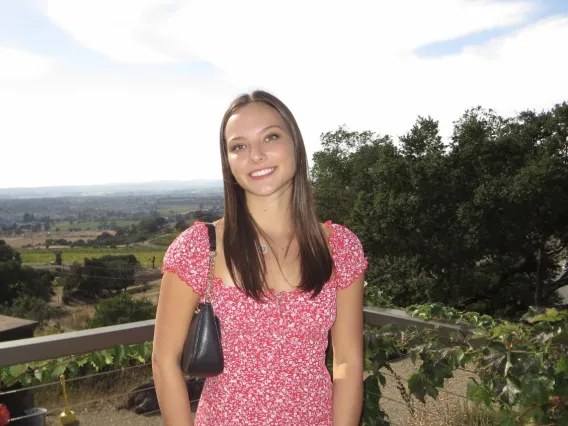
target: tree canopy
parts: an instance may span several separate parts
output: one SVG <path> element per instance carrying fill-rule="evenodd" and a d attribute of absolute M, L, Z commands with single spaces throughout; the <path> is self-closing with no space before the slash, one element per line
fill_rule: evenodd
<path fill-rule="evenodd" d="M 369 131 L 351 131 L 343 127 L 321 135 L 322 149 L 314 154 L 313 180 L 319 216 L 350 227 L 361 239 L 370 261 L 368 281 L 388 294 L 399 305 L 437 301 L 457 307 L 512 316 L 525 311 L 528 306 L 555 303 L 555 290 L 568 283 L 559 278 L 559 264 L 568 244 L 568 105 L 564 103 L 542 112 L 524 111 L 511 118 L 504 118 L 492 111 L 480 107 L 468 110 L 455 123 L 449 143 L 443 144 L 437 121 L 430 117 L 419 117 L 413 127 L 396 142 L 389 135 L 381 136 Z"/>

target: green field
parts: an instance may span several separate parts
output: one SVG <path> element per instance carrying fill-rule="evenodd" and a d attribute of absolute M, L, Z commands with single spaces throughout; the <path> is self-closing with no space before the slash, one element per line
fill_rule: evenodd
<path fill-rule="evenodd" d="M 157 266 L 162 264 L 165 248 L 161 250 L 155 248 L 135 246 L 137 247 L 125 247 L 113 249 L 111 248 L 102 248 L 98 249 L 90 248 L 74 248 L 62 249 L 62 256 L 63 264 L 68 265 L 74 262 L 83 263 L 85 257 L 92 258 L 101 257 L 105 255 L 126 255 L 131 254 L 135 255 L 139 262 L 143 265 L 152 265 L 152 257 L 155 256 Z M 25 264 L 48 264 L 55 260 L 55 255 L 49 250 L 40 249 L 36 250 L 21 250 L 21 260 Z"/>
<path fill-rule="evenodd" d="M 177 237 L 178 233 L 172 233 L 168 234 L 165 234 L 158 237 L 149 241 L 155 245 L 166 247 L 168 247 L 174 240 Z"/>
<path fill-rule="evenodd" d="M 51 230 L 58 228 L 62 231 L 68 231 L 69 227 L 74 228 L 79 228 L 82 230 L 87 230 L 96 231 L 98 226 L 100 225 L 100 221 L 89 221 L 85 222 L 74 222 L 71 224 L 68 222 L 59 222 L 51 225 Z M 137 221 L 129 220 L 116 220 L 116 225 L 122 227 L 128 226 L 132 224 L 136 224 L 140 222 Z M 108 223 L 110 229 L 110 220 Z"/>

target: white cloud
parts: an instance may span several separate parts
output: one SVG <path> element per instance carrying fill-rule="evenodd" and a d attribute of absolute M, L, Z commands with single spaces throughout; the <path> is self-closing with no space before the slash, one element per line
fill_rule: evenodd
<path fill-rule="evenodd" d="M 1 151 L 3 168 L 0 187 L 63 184 L 85 184 L 111 182 L 218 177 L 219 162 L 209 160 L 218 158 L 218 145 L 215 130 L 224 107 L 214 93 L 190 87 L 186 84 L 162 84 L 158 86 L 134 81 L 129 84 L 90 80 L 87 85 L 84 81 L 63 81 L 26 87 L 0 87 L 0 116 L 3 124 L 0 128 Z"/>
<path fill-rule="evenodd" d="M 177 62 L 187 58 L 200 58 L 221 70 L 221 75 L 202 80 L 136 82 L 93 79 L 62 82 L 38 91 L 31 87 L 15 109 L 0 98 L 0 114 L 3 107 L 13 118 L 10 130 L 19 143 L 36 140 L 40 130 L 45 140 L 56 141 L 75 155 L 82 150 L 96 161 L 109 161 L 117 167 L 106 167 L 104 178 L 86 175 L 82 166 L 75 166 L 77 178 L 104 181 L 220 176 L 217 148 L 217 129 L 224 108 L 239 91 L 261 86 L 280 96 L 291 107 L 302 128 L 310 154 L 319 148 L 319 134 L 344 123 L 354 129 L 366 129 L 398 135 L 409 130 L 417 115 L 431 115 L 440 121 L 444 135 L 451 133 L 452 122 L 467 108 L 481 104 L 507 115 L 526 108 L 542 109 L 568 98 L 568 90 L 563 73 L 568 64 L 568 58 L 561 54 L 563 40 L 568 40 L 568 18 L 557 17 L 527 25 L 537 1 L 501 2 L 485 0 L 400 0 L 396 2 L 296 0 L 275 3 L 258 0 L 227 1 L 223 4 L 204 0 L 180 1 L 138 0 L 116 2 L 94 1 L 47 0 L 49 18 L 83 45 L 118 62 L 141 63 Z M 522 29 L 479 46 L 465 48 L 462 52 L 441 57 L 427 58 L 416 56 L 416 48 L 430 43 L 514 25 Z M 24 124 L 19 114 L 38 125 L 17 134 Z M 25 109 L 24 101 L 34 107 Z M 70 179 L 63 174 L 57 179 Z"/>
<path fill-rule="evenodd" d="M 19 50 L 0 47 L 0 82 L 18 82 L 36 80 L 46 75 L 52 68 L 52 63 L 51 59 L 38 55 Z"/>
<path fill-rule="evenodd" d="M 77 41 L 89 49 L 101 53 L 118 62 L 133 63 L 165 63 L 177 61 L 181 58 L 173 58 L 178 53 L 187 58 L 184 52 L 174 52 L 171 48 L 161 43 L 158 37 L 154 33 L 154 28 L 169 17 L 169 9 L 176 6 L 177 0 L 122 0 L 118 1 L 112 0 L 83 1 L 69 0 L 47 0 L 47 14 L 52 21 Z"/>

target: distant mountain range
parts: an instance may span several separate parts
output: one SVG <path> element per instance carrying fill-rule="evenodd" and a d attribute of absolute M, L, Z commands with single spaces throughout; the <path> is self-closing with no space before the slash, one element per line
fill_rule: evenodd
<path fill-rule="evenodd" d="M 180 181 L 171 180 L 165 181 L 157 181 L 138 183 L 122 183 L 91 185 L 40 187 L 28 188 L 0 188 L 0 198 L 6 199 L 21 198 L 66 197 L 83 196 L 123 195 L 134 194 L 156 194 L 197 190 L 222 189 L 223 185 L 223 181 L 219 179 L 194 179 L 196 180 Z"/>

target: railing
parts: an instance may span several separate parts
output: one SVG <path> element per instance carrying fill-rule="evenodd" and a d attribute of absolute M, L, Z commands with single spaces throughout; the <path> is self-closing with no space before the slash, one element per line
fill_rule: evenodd
<path fill-rule="evenodd" d="M 0 367 L 6 367 L 19 364 L 48 360 L 107 349 L 120 345 L 135 344 L 153 340 L 154 326 L 154 320 L 133 323 L 65 333 L 4 342 L 0 342 Z M 470 329 L 461 326 L 422 320 L 400 310 L 371 307 L 364 307 L 364 320 L 367 325 L 382 326 L 389 324 L 396 324 L 401 327 L 414 326 L 421 328 L 436 328 L 441 335 L 447 335 L 459 330 L 465 333 L 469 333 Z M 146 367 L 150 369 L 151 365 L 147 364 L 91 375 L 90 378 L 97 376 L 115 374 L 129 369 L 133 370 Z M 140 416 L 134 414 L 126 418 L 121 415 L 118 420 L 106 420 L 105 424 L 116 422 L 123 424 L 128 424 Z M 4 394 L 53 386 L 58 386 L 59 382 L 54 382 L 32 387 L 6 392 Z M 383 393 L 383 405 L 389 402 L 393 404 L 406 405 L 404 401 L 398 400 Z M 72 403 L 73 408 L 102 401 L 101 398 Z M 127 391 L 122 393 L 112 394 L 104 400 L 113 399 L 133 394 Z M 61 411 L 62 407 L 49 410 L 49 414 Z M 441 390 L 457 397 L 464 397 L 454 392 Z M 86 380 L 90 377 L 79 377 L 69 381 Z M 23 420 L 25 416 L 11 420 L 15 425 L 18 420 Z M 151 410 L 151 414 L 159 414 L 159 409 Z M 395 377 L 388 372 L 384 375 Z M 151 377 L 151 369 L 146 376 Z M 0 392 L 0 402 L 3 396 Z M 129 424 L 139 424 L 135 422 Z"/>

